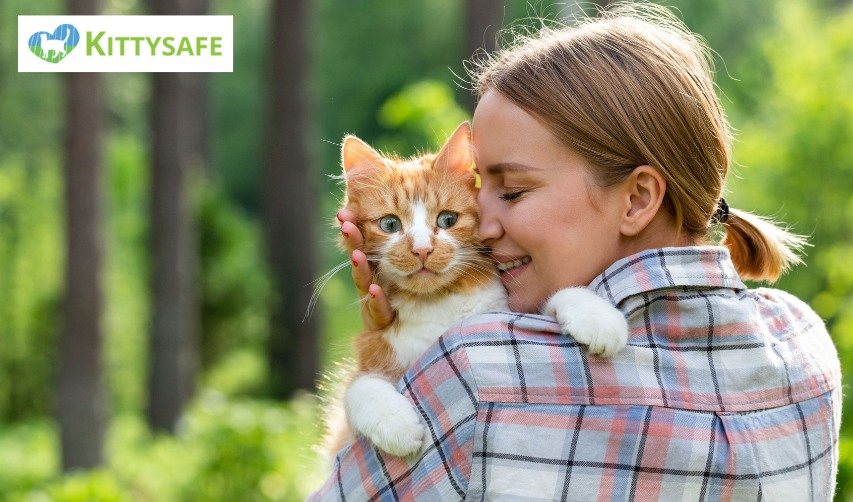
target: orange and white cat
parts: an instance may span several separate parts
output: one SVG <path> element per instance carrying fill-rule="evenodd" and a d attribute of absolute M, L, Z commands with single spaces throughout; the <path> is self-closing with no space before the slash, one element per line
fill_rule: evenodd
<path fill-rule="evenodd" d="M 383 288 L 397 315 L 391 325 L 381 330 L 363 332 L 355 338 L 356 369 L 348 378 L 342 400 L 346 423 L 332 423 L 323 449 L 330 455 L 362 434 L 383 451 L 402 457 L 419 451 L 428 436 L 413 405 L 395 389 L 395 383 L 439 336 L 466 317 L 483 312 L 508 310 L 505 290 L 501 284 L 496 264 L 478 238 L 479 223 L 470 128 L 467 122 L 459 126 L 438 154 L 406 159 L 384 157 L 353 135 L 343 138 L 342 160 L 346 185 L 345 208 L 357 216 L 355 223 L 365 239 L 363 248 L 377 284 Z M 556 293 L 542 311 L 557 318 L 563 332 L 588 345 L 591 352 L 610 356 L 626 345 L 628 324 L 618 310 L 585 288 L 567 288 Z"/>

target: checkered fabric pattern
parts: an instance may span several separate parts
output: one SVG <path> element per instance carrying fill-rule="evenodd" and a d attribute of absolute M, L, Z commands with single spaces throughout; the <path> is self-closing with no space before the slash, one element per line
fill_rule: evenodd
<path fill-rule="evenodd" d="M 590 355 L 570 337 L 560 335 L 554 319 L 538 315 L 490 313 L 472 317 L 442 336 L 399 382 L 400 390 L 413 402 L 429 432 L 429 440 L 418 456 L 406 459 L 383 455 L 363 439 L 339 453 L 328 481 L 310 500 L 643 500 L 831 500 L 835 483 L 841 403 L 839 358 L 821 319 L 803 302 L 784 292 L 767 288 L 747 290 L 734 270 L 727 249 L 719 247 L 651 249 L 616 262 L 588 286 L 623 311 L 630 325 L 629 346 L 610 360 Z"/>

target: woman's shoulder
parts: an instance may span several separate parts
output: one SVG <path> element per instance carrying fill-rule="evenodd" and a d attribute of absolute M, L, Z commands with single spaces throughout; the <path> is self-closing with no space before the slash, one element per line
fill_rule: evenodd
<path fill-rule="evenodd" d="M 766 287 L 745 290 L 759 306 L 759 310 L 763 315 L 779 321 L 785 320 L 793 328 L 800 330 L 807 328 L 822 331 L 826 331 L 823 319 L 814 311 L 810 305 L 793 294 L 784 290 Z"/>
<path fill-rule="evenodd" d="M 442 334 L 414 365 L 413 370 L 417 372 L 434 365 L 439 360 L 451 358 L 461 362 L 467 366 L 472 362 L 494 359 L 508 347 L 525 347 L 555 345 L 563 345 L 578 346 L 575 341 L 560 334 L 559 326 L 553 318 L 543 315 L 501 311 L 492 311 L 468 316 Z"/>
<path fill-rule="evenodd" d="M 569 381 L 580 382 L 583 378 L 583 373 L 588 366 L 586 349 L 572 337 L 561 334 L 559 325 L 554 318 L 545 315 L 500 311 L 469 316 L 444 334 L 439 340 L 432 355 L 426 357 L 434 363 L 451 357 L 460 373 L 469 375 L 481 400 L 506 402 L 548 402 L 555 394 L 549 390 L 546 401 L 536 401 L 531 389 L 549 389 L 566 387 Z M 565 374 L 567 370 L 571 375 L 555 380 L 554 375 Z M 600 364 L 610 366 L 606 359 L 598 358 Z"/>
<path fill-rule="evenodd" d="M 444 338 L 451 343 L 475 345 L 481 345 L 490 341 L 497 342 L 514 339 L 526 339 L 549 338 L 559 334 L 559 326 L 553 317 L 539 314 L 523 313 L 507 311 L 492 311 L 468 316 L 445 333 Z"/>
<path fill-rule="evenodd" d="M 769 341 L 776 358 L 785 360 L 784 368 L 789 382 L 812 382 L 816 378 L 826 384 L 819 389 L 830 390 L 840 384 L 840 362 L 831 336 L 823 319 L 807 303 L 791 293 L 783 290 L 766 287 L 761 287 L 741 292 L 750 299 L 755 307 L 750 313 L 758 316 L 752 322 L 760 333 Z M 800 386 L 809 387 L 804 383 Z"/>

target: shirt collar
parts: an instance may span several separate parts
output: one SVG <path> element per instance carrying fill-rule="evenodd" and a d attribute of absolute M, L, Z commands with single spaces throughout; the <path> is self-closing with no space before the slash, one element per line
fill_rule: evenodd
<path fill-rule="evenodd" d="M 600 296 L 616 305 L 629 296 L 655 290 L 687 286 L 705 288 L 717 288 L 746 289 L 735 269 L 727 248 L 719 246 L 698 246 L 694 247 L 677 247 L 650 249 L 624 258 L 614 263 L 590 283 L 589 288 Z"/>

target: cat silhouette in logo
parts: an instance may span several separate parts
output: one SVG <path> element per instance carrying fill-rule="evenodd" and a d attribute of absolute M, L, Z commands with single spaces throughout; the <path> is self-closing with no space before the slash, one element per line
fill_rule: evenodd
<path fill-rule="evenodd" d="M 64 39 L 49 39 L 47 33 L 40 33 L 40 45 L 43 51 L 45 57 L 50 57 L 50 51 L 54 51 L 53 57 L 59 57 L 65 54 L 65 46 L 68 35 L 67 32 Z"/>

